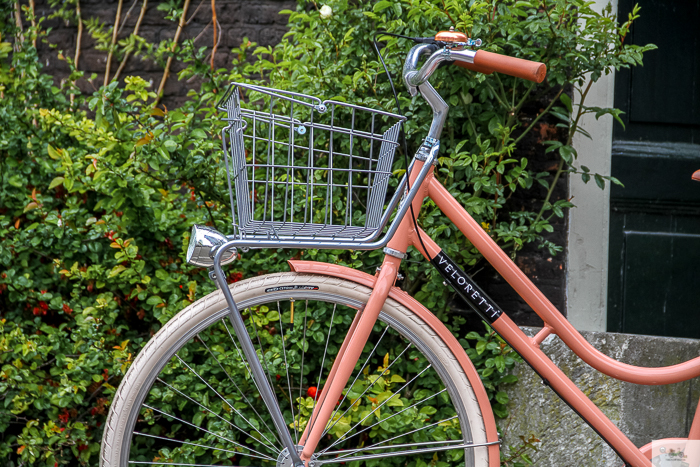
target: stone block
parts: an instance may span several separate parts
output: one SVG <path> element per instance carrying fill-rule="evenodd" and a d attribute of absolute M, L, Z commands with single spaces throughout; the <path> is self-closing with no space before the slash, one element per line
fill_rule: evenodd
<path fill-rule="evenodd" d="M 700 386 L 697 379 L 667 386 L 645 386 L 622 382 L 601 374 L 584 363 L 555 336 L 548 336 L 540 347 L 566 375 L 639 447 L 659 438 L 687 436 L 700 393 Z M 504 432 L 504 445 L 515 445 L 519 443 L 518 436 L 533 434 L 542 441 L 540 450 L 532 456 L 536 466 L 596 466 L 620 467 L 621 462 L 613 450 L 548 387 L 542 384 L 541 380 L 527 364 L 521 363 L 514 369 L 519 381 L 508 390 L 510 418 L 499 422 Z M 598 332 L 581 332 L 585 339 L 603 353 L 619 361 L 638 366 L 652 367 L 673 365 L 697 357 L 700 353 L 700 340 L 657 337 Z M 532 337 L 539 328 L 523 328 Z"/>
<path fill-rule="evenodd" d="M 79 69 L 88 72 L 104 73 L 108 54 L 104 51 L 100 51 L 95 49 L 82 50 L 79 62 Z"/>
<path fill-rule="evenodd" d="M 222 26 L 227 25 L 237 24 L 242 22 L 242 13 L 241 11 L 242 7 L 240 3 L 234 2 L 227 2 L 217 7 L 217 18 Z"/>
<path fill-rule="evenodd" d="M 251 26 L 241 26 L 239 27 L 236 26 L 229 28 L 226 38 L 226 42 L 228 47 L 237 47 L 242 43 L 244 38 L 246 38 L 252 42 L 258 42 L 259 36 L 259 32 L 258 28 Z"/>
<path fill-rule="evenodd" d="M 278 14 L 281 9 L 279 4 L 275 4 L 273 5 L 261 5 L 256 8 L 246 8 L 242 9 L 242 21 L 247 24 L 254 24 L 267 25 L 279 23 L 279 16 L 283 19 L 287 17 Z"/>
<path fill-rule="evenodd" d="M 140 57 L 131 55 L 129 58 L 124 70 L 124 73 L 128 75 L 139 75 L 139 76 L 145 72 L 155 72 L 162 71 L 163 67 L 156 62 L 152 60 L 148 59 L 144 59 Z"/>
<path fill-rule="evenodd" d="M 284 35 L 287 31 L 287 29 L 283 27 L 275 26 L 277 27 L 264 27 L 260 29 L 258 38 L 259 44 L 263 46 L 274 45 L 278 44 Z"/>

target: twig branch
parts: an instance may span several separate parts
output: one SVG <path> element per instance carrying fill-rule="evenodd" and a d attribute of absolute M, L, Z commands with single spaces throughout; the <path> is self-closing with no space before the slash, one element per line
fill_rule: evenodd
<path fill-rule="evenodd" d="M 111 62 L 117 39 L 121 14 L 123 0 L 119 0 L 117 10 L 116 16 L 113 28 L 112 40 L 111 43 L 108 56 L 107 61 L 104 79 L 104 86 L 108 86 L 110 72 Z"/>
<path fill-rule="evenodd" d="M 76 41 L 76 46 L 74 58 L 74 66 L 77 71 L 78 66 L 81 50 L 81 45 L 83 29 L 82 15 L 81 14 L 80 0 L 76 0 L 76 9 L 77 23 L 78 31 Z M 71 106 L 74 102 L 75 94 L 71 93 L 70 96 L 70 100 Z"/>
<path fill-rule="evenodd" d="M 35 30 L 36 26 L 36 22 L 35 17 L 36 19 L 35 8 L 35 4 L 34 0 L 29 0 L 29 4 L 31 11 L 31 15 L 30 19 L 32 28 L 33 29 Z M 33 43 L 33 47 L 36 48 L 37 44 L 37 34 L 34 30 L 32 42 Z"/>
<path fill-rule="evenodd" d="M 131 6 L 127 11 L 119 27 L 117 34 L 121 34 L 122 31 L 127 22 L 130 17 L 131 13 L 136 5 L 136 4 L 138 0 L 134 0 L 134 1 Z"/>
<path fill-rule="evenodd" d="M 192 14 L 189 19 L 186 20 L 185 25 L 187 25 L 195 18 L 197 13 L 204 2 L 204 0 L 201 0 L 197 7 Z"/>
<path fill-rule="evenodd" d="M 215 0 L 211 0 L 212 15 L 213 31 L 213 49 L 212 49 L 210 65 L 212 72 L 214 69 L 214 65 L 215 55 L 218 43 L 217 38 L 217 20 L 215 4 Z"/>
<path fill-rule="evenodd" d="M 145 14 L 147 6 L 148 0 L 144 0 L 141 10 L 134 29 L 133 35 L 138 35 L 139 29 Z M 126 53 L 120 64 L 120 65 L 116 72 L 114 77 L 111 79 L 117 80 L 124 68 L 130 56 L 130 52 L 126 52 Z"/>
<path fill-rule="evenodd" d="M 186 15 L 190 2 L 190 0 L 185 0 L 182 13 L 179 22 L 178 26 L 173 42 L 171 53 L 174 54 L 176 50 L 179 39 L 181 33 L 184 28 Z M 157 105 L 162 97 L 163 90 L 170 73 L 170 69 L 173 58 L 173 54 L 167 60 L 163 76 L 157 92 L 156 102 L 155 100 L 154 106 Z"/>
<path fill-rule="evenodd" d="M 20 3 L 18 0 L 15 4 L 15 10 L 14 12 L 15 16 L 15 20 L 16 26 L 20 31 L 18 43 L 15 43 L 15 51 L 18 51 L 24 41 L 24 37 L 23 30 L 24 32 L 21 16 L 21 8 Z"/>

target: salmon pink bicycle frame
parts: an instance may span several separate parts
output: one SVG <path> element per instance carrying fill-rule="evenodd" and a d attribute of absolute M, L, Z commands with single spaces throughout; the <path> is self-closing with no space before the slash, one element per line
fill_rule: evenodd
<path fill-rule="evenodd" d="M 433 263 L 445 278 L 483 319 L 525 360 L 550 388 L 595 430 L 618 454 L 628 464 L 634 466 L 650 466 L 651 445 L 638 449 L 576 385 L 540 350 L 539 345 L 549 334 L 555 334 L 585 362 L 597 370 L 613 378 L 632 383 L 648 385 L 661 385 L 681 382 L 700 375 L 700 357 L 677 365 L 659 368 L 645 368 L 621 363 L 605 355 L 589 344 L 483 229 L 462 207 L 433 175 L 432 169 L 422 186 L 422 195 L 431 199 L 531 307 L 546 324 L 534 338 L 528 337 L 440 248 L 425 232 L 415 230 L 411 219 L 405 218 L 388 247 L 403 253 L 411 245 Z M 387 254 L 378 275 L 374 277 L 342 266 L 306 261 L 289 261 L 293 271 L 350 278 L 374 289 L 360 320 L 346 338 L 336 362 L 355 359 L 364 345 L 361 338 L 373 325 L 380 308 L 392 289 L 400 259 Z M 313 417 L 323 420 L 329 417 L 335 404 L 324 404 L 325 400 L 335 401 L 345 385 L 344 374 L 332 372 L 335 376 L 323 390 Z M 317 423 L 311 433 L 304 433 L 302 458 L 312 453 L 325 424 Z M 688 440 L 700 440 L 700 417 L 697 410 L 688 436 Z M 494 419 L 485 417 L 488 441 L 498 440 L 498 436 Z M 414 199 L 414 211 L 417 215 L 425 197 Z M 491 455 L 492 465 L 499 465 L 498 456 Z M 481 409 L 491 410 L 488 401 Z M 341 371 L 335 364 L 331 372 Z M 345 368 L 352 369 L 354 365 L 343 364 Z M 497 452 L 498 446 L 489 447 Z"/>
<path fill-rule="evenodd" d="M 369 287 L 372 291 L 366 304 L 355 317 L 318 399 L 298 447 L 294 446 L 274 397 L 266 384 L 261 384 L 261 395 L 267 404 L 278 432 L 288 449 L 294 466 L 309 465 L 318 443 L 388 296 L 404 304 L 432 327 L 449 346 L 472 382 L 484 419 L 487 443 L 478 446 L 487 446 L 491 467 L 499 466 L 499 438 L 488 398 L 476 372 L 454 337 L 429 311 L 394 285 L 400 264 L 409 246 L 413 246 L 434 265 L 445 279 L 474 310 L 527 362 L 543 381 L 608 443 L 628 466 L 650 466 L 654 453 L 651 444 L 638 448 L 608 418 L 538 347 L 548 335 L 555 334 L 583 361 L 604 374 L 625 382 L 648 385 L 661 385 L 681 382 L 700 375 L 700 357 L 669 367 L 647 368 L 624 364 L 605 355 L 589 344 L 434 176 L 433 162 L 439 146 L 439 137 L 447 112 L 447 106 L 427 81 L 439 64 L 446 61 L 481 72 L 501 72 L 540 82 L 546 72 L 542 64 L 480 51 L 476 52 L 424 44 L 412 48 L 404 69 L 404 80 L 413 95 L 419 90 L 433 108 L 434 115 L 429 134 L 409 170 L 408 180 L 411 196 L 405 200 L 385 242 L 368 243 L 362 250 L 385 246 L 383 263 L 375 276 L 337 265 L 308 261 L 289 261 L 292 271 L 345 278 Z M 544 322 L 544 328 L 533 338 L 526 336 L 503 310 L 419 227 L 415 221 L 426 198 L 430 198 L 537 314 Z M 230 318 L 240 336 L 245 332 L 238 312 L 220 266 L 233 259 L 232 249 L 240 245 L 215 232 L 207 232 L 210 243 L 201 261 L 211 261 L 212 274 L 230 305 Z M 696 410 L 687 440 L 700 440 L 700 416 Z M 253 348 L 247 349 L 242 339 L 243 350 L 249 360 L 255 377 L 257 356 Z M 425 53 L 431 54 L 419 70 L 418 59 Z M 212 236 L 220 235 L 220 240 L 212 241 Z"/>

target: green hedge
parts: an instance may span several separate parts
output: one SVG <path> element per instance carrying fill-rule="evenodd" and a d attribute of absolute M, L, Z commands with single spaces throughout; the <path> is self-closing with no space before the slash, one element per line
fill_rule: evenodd
<path fill-rule="evenodd" d="M 74 83 L 82 74 L 74 68 L 70 78 L 60 85 L 43 69 L 32 41 L 52 41 L 29 6 L 22 9 L 23 32 L 11 21 L 17 4 L 4 1 L 0 55 L 0 449 L 7 466 L 97 465 L 101 432 L 112 394 L 136 353 L 161 325 L 184 307 L 214 290 L 204 271 L 185 265 L 184 254 L 191 223 L 206 223 L 225 231 L 230 222 L 221 156 L 219 113 L 214 106 L 228 82 L 262 76 L 274 86 L 395 111 L 389 84 L 371 48 L 371 37 L 378 29 L 422 37 L 453 26 L 485 41 L 486 50 L 543 61 L 549 66 L 548 81 L 539 87 L 497 74 L 488 77 L 450 68 L 437 71 L 434 84 L 452 108 L 445 130 L 438 177 L 500 244 L 514 255 L 525 243 L 536 242 L 553 254 L 562 249 L 543 238 L 553 216 L 561 217 L 569 202 L 550 200 L 551 188 L 536 211 L 509 212 L 508 200 L 516 190 L 528 190 L 538 183 L 549 189 L 560 175 L 572 170 L 588 178 L 590 170 L 577 162 L 570 142 L 583 113 L 616 114 L 614 110 L 576 106 L 563 90 L 570 83 L 576 94 L 585 94 L 583 76 L 590 71 L 594 79 L 616 67 L 639 63 L 644 49 L 622 44 L 628 25 L 617 26 L 608 10 L 601 16 L 579 1 L 405 1 L 328 1 L 332 15 L 322 19 L 316 2 L 300 1 L 296 12 L 289 12 L 289 32 L 279 46 L 264 48 L 248 43 L 234 50 L 231 69 L 211 71 L 205 51 L 186 41 L 178 46 L 174 57 L 186 64 L 178 79 L 198 78 L 201 84 L 180 108 L 154 107 L 155 93 L 136 75 L 101 88 L 92 95 L 81 94 Z M 477 362 L 498 415 L 505 415 L 506 394 L 497 390 L 514 359 L 492 334 L 482 337 L 467 353 Z M 450 312 L 451 294 L 425 265 L 410 262 L 403 285 L 459 333 L 463 319 Z M 535 173 L 516 149 L 523 136 L 540 121 L 561 127 L 562 139 L 544 142 L 560 155 L 559 171 Z M 420 217 L 427 232 L 466 267 L 477 265 L 481 257 L 430 203 Z M 229 269 L 229 281 L 287 269 L 285 261 L 297 251 L 272 250 L 247 253 Z M 340 263 L 371 272 L 381 259 L 381 252 L 307 251 L 303 258 Z M 402 92 L 400 99 L 409 120 L 405 129 L 413 149 L 430 114 L 426 104 Z M 390 70 L 397 82 L 401 63 L 410 44 L 401 39 L 385 38 L 383 50 Z M 141 47 L 139 54 L 161 60 L 170 55 L 168 42 Z M 547 107 L 524 126 L 523 108 L 550 95 Z M 142 42 L 133 37 L 114 48 L 115 60 Z M 60 17 L 75 20 L 75 3 L 56 5 Z M 99 42 L 109 40 L 108 28 L 93 22 L 90 29 Z M 182 11 L 175 1 L 158 6 L 177 21 Z M 404 166 L 400 156 L 394 168 L 399 175 Z M 594 175 L 601 187 L 605 177 Z"/>

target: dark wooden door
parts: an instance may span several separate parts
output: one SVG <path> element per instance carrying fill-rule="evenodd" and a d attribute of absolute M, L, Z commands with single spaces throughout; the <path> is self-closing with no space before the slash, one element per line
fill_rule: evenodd
<path fill-rule="evenodd" d="M 660 49 L 645 54 L 644 66 L 619 72 L 616 77 L 615 106 L 625 111 L 625 130 L 617 123 L 614 130 L 612 173 L 625 184 L 625 188 L 613 187 L 611 194 L 608 306 L 608 331 L 700 338 L 700 183 L 690 181 L 693 171 L 700 168 L 700 7 L 700 1 L 640 0 L 641 17 L 634 25 L 627 40 L 635 44 L 655 43 Z M 624 19 L 633 6 L 633 1 L 619 0 L 619 16 Z"/>

